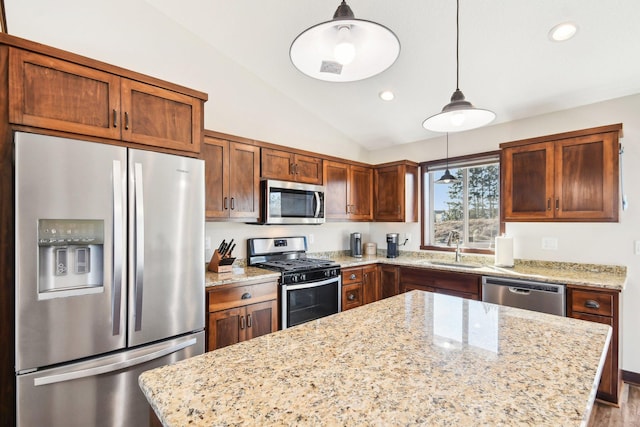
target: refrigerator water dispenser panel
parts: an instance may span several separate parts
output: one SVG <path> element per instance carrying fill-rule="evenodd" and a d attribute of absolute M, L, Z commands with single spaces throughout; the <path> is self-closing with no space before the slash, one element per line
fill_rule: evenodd
<path fill-rule="evenodd" d="M 38 224 L 38 263 L 39 267 L 38 286 L 38 299 L 47 299 L 103 292 L 103 270 L 104 220 L 97 220 L 39 219 Z"/>

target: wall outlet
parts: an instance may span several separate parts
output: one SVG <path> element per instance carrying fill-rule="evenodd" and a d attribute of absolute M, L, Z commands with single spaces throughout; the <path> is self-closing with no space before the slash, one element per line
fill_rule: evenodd
<path fill-rule="evenodd" d="M 634 240 L 634 245 L 635 249 L 634 251 L 635 255 L 640 255 L 640 240 L 636 240 L 635 242 Z"/>
<path fill-rule="evenodd" d="M 558 239 L 553 237 L 543 237 L 542 240 L 542 249 L 547 250 L 558 250 Z"/>
<path fill-rule="evenodd" d="M 314 234 L 309 234 L 308 237 L 308 242 L 309 244 L 313 244 L 314 242 Z"/>

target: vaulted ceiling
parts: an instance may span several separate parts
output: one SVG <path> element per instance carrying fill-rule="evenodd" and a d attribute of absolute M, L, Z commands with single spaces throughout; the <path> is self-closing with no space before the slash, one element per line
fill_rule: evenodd
<path fill-rule="evenodd" d="M 397 61 L 385 72 L 363 81 L 347 83 L 329 83 L 308 78 L 293 67 L 288 55 L 290 44 L 299 33 L 311 26 L 331 19 L 339 0 L 93 0 L 5 0 L 9 33 L 94 57 L 209 92 L 211 104 L 230 103 L 233 92 L 209 84 L 202 70 L 187 72 L 171 63 L 187 50 L 197 65 L 199 45 L 213 49 L 244 73 L 255 77 L 274 99 L 287 99 L 288 110 L 278 111 L 283 102 L 264 103 L 258 116 L 285 118 L 294 105 L 348 140 L 370 149 L 428 139 L 439 135 L 424 130 L 420 123 L 448 103 L 456 84 L 455 41 L 455 0 L 348 0 L 356 18 L 378 22 L 393 30 L 401 42 L 401 52 Z M 640 0 L 460 0 L 460 88 L 472 104 L 497 112 L 496 124 L 640 92 Z M 572 40 L 560 43 L 550 41 L 548 34 L 551 27 L 565 21 L 574 21 L 580 28 Z M 158 52 L 134 50 L 138 38 L 147 40 L 149 45 L 156 43 Z M 230 76 L 224 84 L 240 93 L 245 83 Z M 390 103 L 379 100 L 378 95 L 381 90 L 392 90 L 396 97 Z M 169 37 L 176 28 L 189 35 L 177 41 Z M 180 40 L 198 42 L 190 46 L 182 45 Z"/>

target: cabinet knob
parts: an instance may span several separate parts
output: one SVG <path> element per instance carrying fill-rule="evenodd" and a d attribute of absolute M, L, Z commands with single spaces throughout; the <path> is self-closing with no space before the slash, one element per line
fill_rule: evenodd
<path fill-rule="evenodd" d="M 243 299 L 243 300 L 252 298 L 252 295 L 248 292 L 246 292 L 242 294 L 241 299 Z"/>
<path fill-rule="evenodd" d="M 600 304 L 597 301 L 593 300 L 588 300 L 584 303 L 585 307 L 593 309 L 598 309 L 600 308 Z"/>
<path fill-rule="evenodd" d="M 356 278 L 356 274 L 354 273 L 353 272 L 350 276 L 350 279 L 353 280 Z"/>
<path fill-rule="evenodd" d="M 353 301 L 357 298 L 356 297 L 355 293 L 349 293 L 347 297 L 347 298 L 349 301 Z"/>

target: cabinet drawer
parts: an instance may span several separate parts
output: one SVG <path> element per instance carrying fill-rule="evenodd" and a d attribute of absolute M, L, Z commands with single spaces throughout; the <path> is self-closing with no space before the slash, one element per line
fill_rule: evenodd
<path fill-rule="evenodd" d="M 572 290 L 572 311 L 593 314 L 603 316 L 613 316 L 613 295 L 605 293 L 579 290 Z"/>
<path fill-rule="evenodd" d="M 416 285 L 418 290 L 421 287 L 437 288 L 446 291 L 459 292 L 454 295 L 460 295 L 466 297 L 473 295 L 477 298 L 480 294 L 480 287 L 481 277 L 477 275 L 462 273 L 438 271 L 426 269 L 410 268 L 401 268 L 400 273 L 400 290 L 407 289 L 407 286 Z"/>
<path fill-rule="evenodd" d="M 363 277 L 363 273 L 362 268 L 356 268 L 352 269 L 348 269 L 342 270 L 342 282 L 343 286 L 349 284 L 362 282 Z"/>
<path fill-rule="evenodd" d="M 229 308 L 242 306 L 265 301 L 277 299 L 277 291 L 278 285 L 275 280 L 274 282 L 270 282 L 247 285 L 238 285 L 216 289 L 208 290 L 207 295 L 207 306 L 209 312 L 221 310 Z"/>

